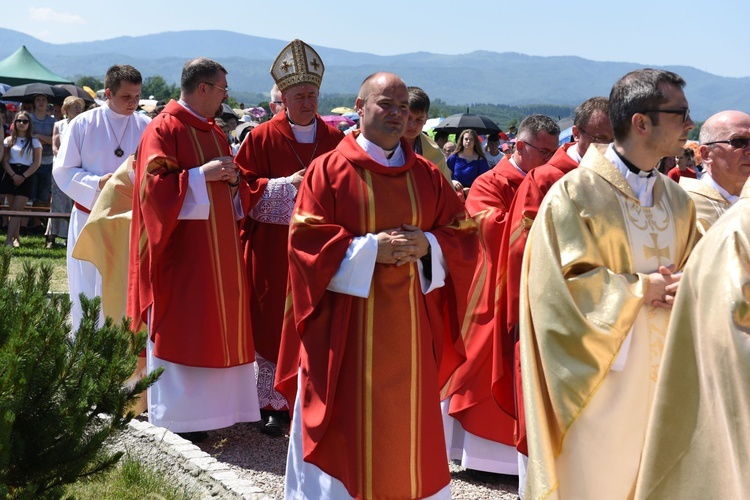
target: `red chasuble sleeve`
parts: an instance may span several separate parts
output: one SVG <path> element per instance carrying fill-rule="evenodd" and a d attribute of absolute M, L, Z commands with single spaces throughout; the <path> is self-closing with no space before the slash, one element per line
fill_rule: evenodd
<path fill-rule="evenodd" d="M 402 167 L 383 167 L 372 160 L 357 143 L 352 133 L 332 152 L 316 160 L 307 173 L 300 190 L 290 233 L 289 260 L 290 305 L 283 335 L 294 332 L 301 343 L 298 356 L 284 366 L 294 366 L 299 359 L 301 411 L 304 458 L 343 482 L 352 496 L 359 498 L 418 498 L 434 494 L 450 482 L 438 398 L 441 382 L 464 359 L 458 321 L 465 310 L 464 300 L 477 249 L 475 227 L 449 184 L 435 166 L 415 155 L 403 142 L 407 163 Z M 369 296 L 365 299 L 326 290 L 353 238 L 406 224 L 415 225 L 437 237 L 446 259 L 449 276 L 445 286 L 426 295 L 422 294 L 416 264 L 400 266 L 376 264 Z"/>
<path fill-rule="evenodd" d="M 501 268 L 505 270 L 505 278 L 499 287 L 499 296 L 496 306 L 494 321 L 494 341 L 492 373 L 492 392 L 495 400 L 504 411 L 516 419 L 517 424 L 516 437 L 516 445 L 521 453 L 527 453 L 526 444 L 526 437 L 520 369 L 519 346 L 516 329 L 519 319 L 519 297 L 523 254 L 528 233 L 535 218 L 542 200 L 552 185 L 567 173 L 577 167 L 578 163 L 567 154 L 568 148 L 574 147 L 576 143 L 569 143 L 558 149 L 547 164 L 531 170 L 520 184 L 508 212 L 500 246 L 499 260 Z"/>
<path fill-rule="evenodd" d="M 506 156 L 489 172 L 481 176 L 475 181 L 467 198 L 467 208 L 478 224 L 482 244 L 478 261 L 474 272 L 471 291 L 468 299 L 471 306 L 464 322 L 463 334 L 467 353 L 467 361 L 456 371 L 443 392 L 444 397 L 451 396 L 449 413 L 461 423 L 462 427 L 471 433 L 489 440 L 510 445 L 514 444 L 514 420 L 500 409 L 492 398 L 491 383 L 494 319 L 497 307 L 498 291 L 504 272 L 497 258 L 507 213 L 517 187 L 524 178 Z"/>
<path fill-rule="evenodd" d="M 286 294 L 288 265 L 287 250 L 289 226 L 260 221 L 248 216 L 242 225 L 241 238 L 251 296 L 250 301 L 255 350 L 266 359 L 276 363 L 278 356 Z M 239 149 L 235 160 L 250 188 L 252 208 L 256 205 L 265 191 L 270 179 L 287 177 L 309 166 L 312 160 L 334 149 L 343 137 L 342 132 L 328 125 L 317 116 L 315 142 L 308 144 L 298 143 L 285 113 L 279 113 L 275 117 L 252 130 Z"/>
<path fill-rule="evenodd" d="M 188 189 L 189 170 L 218 157 L 232 155 L 224 135 L 213 121 L 203 122 L 175 101 L 171 101 L 162 113 L 155 118 L 143 134 L 137 155 L 130 244 L 128 315 L 145 319 L 150 308 L 150 336 L 155 345 L 155 356 L 168 361 L 191 366 L 228 367 L 254 361 L 244 264 L 240 252 L 238 227 L 230 188 L 223 182 L 206 182 L 210 206 L 208 218 L 204 220 L 178 220 Z M 240 192 L 245 210 L 249 207 L 248 186 L 241 182 Z"/>

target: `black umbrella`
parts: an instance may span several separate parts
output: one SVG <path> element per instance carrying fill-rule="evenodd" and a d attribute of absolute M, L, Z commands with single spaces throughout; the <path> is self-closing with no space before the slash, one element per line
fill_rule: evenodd
<path fill-rule="evenodd" d="M 46 96 L 50 102 L 56 101 L 68 95 L 68 92 L 62 89 L 56 88 L 48 84 L 42 83 L 31 83 L 14 86 L 7 90 L 2 96 L 4 100 L 20 102 L 31 100 L 36 95 L 41 94 Z"/>
<path fill-rule="evenodd" d="M 54 86 L 53 91 L 56 89 L 60 89 L 67 93 L 63 97 L 63 101 L 67 96 L 72 96 L 77 97 L 83 99 L 85 103 L 89 104 L 93 104 L 95 102 L 92 96 L 86 91 L 82 88 L 71 84 L 58 84 Z"/>
<path fill-rule="evenodd" d="M 456 134 L 466 129 L 471 129 L 481 135 L 501 132 L 501 129 L 489 118 L 483 115 L 464 113 L 452 115 L 443 120 L 441 123 L 434 127 L 434 131 L 443 131 L 449 134 Z"/>

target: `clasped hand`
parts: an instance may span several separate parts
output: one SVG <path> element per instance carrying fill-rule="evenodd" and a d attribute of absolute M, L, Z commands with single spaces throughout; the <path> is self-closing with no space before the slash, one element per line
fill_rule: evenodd
<path fill-rule="evenodd" d="M 676 295 L 681 277 L 681 273 L 673 273 L 674 265 L 668 267 L 660 266 L 657 272 L 649 274 L 649 285 L 644 297 L 644 302 L 653 306 L 671 310 L 674 303 L 675 295 Z"/>
<path fill-rule="evenodd" d="M 383 231 L 377 234 L 378 246 L 378 251 L 376 262 L 386 264 L 393 264 L 400 266 L 409 263 L 415 262 L 428 253 L 429 247 L 429 242 L 424 232 L 417 227 L 407 224 L 403 224 L 401 228 L 396 228 Z"/>
<path fill-rule="evenodd" d="M 206 181 L 224 181 L 230 183 L 234 183 L 238 180 L 239 174 L 231 156 L 224 156 L 213 159 L 201 166 L 205 177 Z"/>

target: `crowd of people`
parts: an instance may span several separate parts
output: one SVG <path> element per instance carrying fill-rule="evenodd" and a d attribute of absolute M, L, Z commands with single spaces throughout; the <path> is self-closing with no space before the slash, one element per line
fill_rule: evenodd
<path fill-rule="evenodd" d="M 74 332 L 83 316 L 79 295 L 102 297 L 102 316 L 129 317 L 150 335 L 141 369 L 165 368 L 162 376 L 147 392 L 148 420 L 198 442 L 211 430 L 257 420 L 264 435 L 280 436 L 291 419 L 285 486 L 287 498 L 450 498 L 449 459 L 475 472 L 519 475 L 520 498 L 742 498 L 750 487 L 745 468 L 750 454 L 749 379 L 750 227 L 750 116 L 740 111 L 721 111 L 704 121 L 698 142 L 686 141 L 693 124 L 681 76 L 665 70 L 637 69 L 615 81 L 608 97 L 593 96 L 576 107 L 571 142 L 559 145 L 560 128 L 552 118 L 535 113 L 505 134 L 480 138 L 474 130 L 432 137 L 421 131 L 431 109 L 428 93 L 387 71 L 366 76 L 356 97 L 357 126 L 343 132 L 321 120 L 316 106 L 326 67 L 313 47 L 294 39 L 272 63 L 271 119 L 233 135 L 217 121 L 228 94 L 228 72 L 219 62 L 202 57 L 188 61 L 182 69 L 181 94 L 151 118 L 136 112 L 142 79 L 135 67 L 115 64 L 106 73 L 104 106 L 84 112 L 75 98 L 62 105 L 66 118 L 45 128 L 46 100 L 35 99 L 33 112 L 18 112 L 5 143 L 0 190 L 13 208 L 33 199 L 28 179 L 50 166 L 56 185 L 53 207 L 73 200 L 68 236 L 68 272 Z M 12 222 L 7 242 L 18 246 L 18 224 Z"/>

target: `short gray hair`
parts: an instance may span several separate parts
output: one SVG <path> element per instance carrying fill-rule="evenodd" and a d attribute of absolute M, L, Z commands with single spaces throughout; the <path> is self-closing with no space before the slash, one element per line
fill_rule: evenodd
<path fill-rule="evenodd" d="M 213 60 L 204 57 L 200 57 L 186 62 L 182 70 L 181 83 L 181 91 L 185 94 L 191 94 L 197 90 L 199 83 L 216 78 L 220 72 L 225 74 L 229 74 L 224 67 L 219 63 Z"/>
<path fill-rule="evenodd" d="M 543 131 L 551 135 L 555 135 L 559 136 L 560 132 L 560 128 L 554 120 L 547 116 L 539 114 L 534 114 L 525 118 L 520 124 L 518 129 L 517 138 L 521 140 L 527 140 L 531 138 L 536 138 L 539 132 Z"/>

